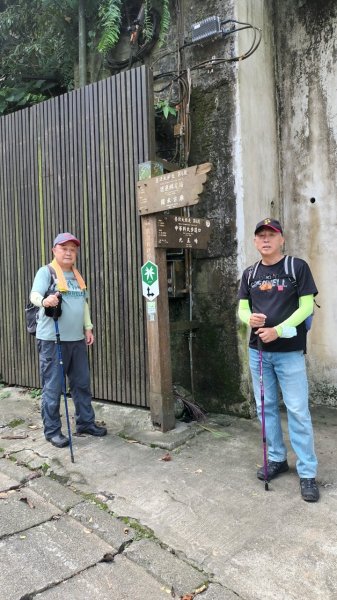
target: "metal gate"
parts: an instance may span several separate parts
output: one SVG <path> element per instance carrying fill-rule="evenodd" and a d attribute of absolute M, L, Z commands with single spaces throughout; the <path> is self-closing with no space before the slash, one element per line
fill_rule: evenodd
<path fill-rule="evenodd" d="M 0 119 L 0 274 L 1 296 L 0 325 L 0 374 L 6 383 L 39 388 L 38 363 L 35 342 L 25 331 L 24 306 L 27 301 L 33 278 L 38 267 L 50 261 L 52 242 L 57 232 L 70 231 L 81 239 L 79 267 L 88 283 L 90 305 L 96 341 L 90 352 L 93 397 L 130 405 L 147 406 L 147 384 L 143 304 L 140 287 L 141 245 L 140 225 L 136 207 L 135 184 L 138 178 L 138 164 L 150 159 L 151 89 L 149 72 L 144 66 L 123 73 Z"/>

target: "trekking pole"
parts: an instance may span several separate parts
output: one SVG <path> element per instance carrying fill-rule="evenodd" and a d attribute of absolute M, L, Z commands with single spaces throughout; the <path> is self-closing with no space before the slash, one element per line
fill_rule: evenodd
<path fill-rule="evenodd" d="M 264 394 L 263 371 L 263 357 L 262 350 L 260 347 L 259 352 L 260 379 L 260 387 L 261 409 L 262 435 L 263 449 L 263 462 L 264 478 L 265 490 L 268 491 L 268 476 L 267 457 L 266 438 L 265 417 Z"/>
<path fill-rule="evenodd" d="M 71 461 L 74 464 L 74 459 L 72 443 L 72 437 L 69 417 L 67 396 L 66 389 L 66 381 L 63 362 L 61 345 L 59 329 L 58 323 L 57 308 L 59 307 L 55 307 L 54 314 L 53 318 L 55 326 L 56 340 L 58 352 L 58 356 L 62 381 L 62 390 L 64 399 L 67 425 L 69 442 Z"/>

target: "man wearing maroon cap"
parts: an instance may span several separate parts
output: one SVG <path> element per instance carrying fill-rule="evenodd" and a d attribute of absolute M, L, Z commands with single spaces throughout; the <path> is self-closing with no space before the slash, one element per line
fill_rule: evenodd
<path fill-rule="evenodd" d="M 254 243 L 261 256 L 261 260 L 245 270 L 242 277 L 239 293 L 239 319 L 251 328 L 249 347 L 249 358 L 258 415 L 261 421 L 260 350 L 262 357 L 266 435 L 268 444 L 268 460 L 267 471 L 268 481 L 276 476 L 289 470 L 287 459 L 287 451 L 282 434 L 278 395 L 278 385 L 281 389 L 282 397 L 287 409 L 290 442 L 297 457 L 296 467 L 300 480 L 301 495 L 305 501 L 316 502 L 319 498 L 319 490 L 316 482 L 317 460 L 315 453 L 311 418 L 308 403 L 308 387 L 305 362 L 307 326 L 306 320 L 313 312 L 314 297 L 318 292 L 309 267 L 304 260 L 285 256 L 283 252 L 284 237 L 282 228 L 278 220 L 267 218 L 256 224 Z M 265 476 L 263 467 L 257 471 L 257 477 L 263 480 Z"/>
<path fill-rule="evenodd" d="M 57 350 L 53 310 L 60 306 L 62 312 L 58 319 L 60 338 L 62 342 L 62 355 L 64 370 L 68 378 L 71 394 L 75 407 L 76 428 L 78 432 L 96 436 L 104 436 L 107 432 L 106 428 L 97 426 L 95 422 L 95 416 L 91 401 L 90 380 L 87 352 L 87 347 L 94 343 L 93 329 L 87 301 L 86 285 L 82 277 L 75 267 L 75 263 L 80 242 L 73 234 L 66 232 L 57 235 L 54 241 L 52 250 L 54 258 L 50 264 L 40 268 L 35 276 L 30 296 L 31 302 L 40 308 L 36 334 L 40 360 L 40 370 L 43 387 L 41 408 L 45 438 L 55 446 L 61 448 L 69 445 L 69 440 L 61 432 L 60 401 L 62 389 Z"/>

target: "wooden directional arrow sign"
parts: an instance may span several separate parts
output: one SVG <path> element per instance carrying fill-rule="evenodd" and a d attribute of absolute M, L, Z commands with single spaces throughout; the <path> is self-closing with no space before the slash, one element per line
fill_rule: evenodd
<path fill-rule="evenodd" d="M 207 174 L 212 168 L 211 162 L 168 173 L 137 182 L 138 211 L 140 215 L 145 215 L 196 204 L 199 202 L 199 196 L 203 190 L 203 185 L 207 178 Z"/>

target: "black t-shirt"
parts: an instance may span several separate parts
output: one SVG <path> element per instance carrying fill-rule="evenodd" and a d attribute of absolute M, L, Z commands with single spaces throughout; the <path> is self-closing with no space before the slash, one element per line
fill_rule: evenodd
<path fill-rule="evenodd" d="M 252 312 L 267 315 L 265 327 L 273 327 L 280 324 L 290 316 L 299 306 L 298 297 L 311 294 L 316 295 L 318 292 L 308 264 L 303 260 L 298 258 L 294 258 L 294 265 L 296 281 L 285 272 L 284 266 L 285 256 L 279 262 L 273 265 L 264 265 L 260 263 L 253 278 L 254 265 L 246 269 L 243 274 L 239 291 L 239 299 L 248 299 Z M 278 338 L 274 341 L 266 344 L 262 343 L 262 350 L 273 352 L 286 352 L 300 350 L 306 351 L 306 329 L 304 321 L 297 328 L 297 335 L 291 338 Z M 249 345 L 251 348 L 258 349 L 257 336 L 252 328 Z"/>

